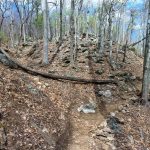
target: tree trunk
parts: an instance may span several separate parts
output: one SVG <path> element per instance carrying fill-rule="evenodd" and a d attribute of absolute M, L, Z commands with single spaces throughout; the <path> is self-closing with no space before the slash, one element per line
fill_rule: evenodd
<path fill-rule="evenodd" d="M 21 11 L 22 23 L 23 21 L 22 25 L 22 29 L 23 39 L 24 43 L 26 43 L 26 32 L 25 28 L 24 15 L 24 1 L 22 1 L 22 10 Z"/>
<path fill-rule="evenodd" d="M 143 73 L 143 77 L 142 92 L 142 98 L 146 104 L 148 104 L 149 92 L 149 88 L 150 78 L 149 80 L 150 74 L 150 35 L 149 37 L 150 33 L 150 1 L 149 4 L 148 16 L 147 27 L 147 34 L 148 38 L 146 40 L 145 49 L 144 64 L 143 71 L 144 69 Z"/>
<path fill-rule="evenodd" d="M 60 35 L 59 39 L 61 43 L 62 41 L 62 36 L 63 32 L 62 34 L 63 30 L 63 4 L 62 0 L 60 0 Z"/>
<path fill-rule="evenodd" d="M 98 45 L 98 53 L 101 58 L 103 54 L 104 45 L 103 47 L 104 41 L 104 26 L 103 28 L 104 24 L 104 19 L 103 17 L 104 13 L 103 15 L 104 8 L 103 7 L 103 3 L 102 1 L 102 5 L 99 11 L 99 30 Z"/>
<path fill-rule="evenodd" d="M 47 6 L 48 8 L 47 4 L 47 0 L 42 0 L 43 9 L 43 13 L 44 25 L 44 41 L 43 56 L 43 64 L 48 64 L 49 63 L 48 58 L 48 16 L 47 11 L 48 13 L 47 8 L 48 10 Z"/>
<path fill-rule="evenodd" d="M 70 24 L 70 33 L 71 39 L 70 37 L 71 43 L 70 41 L 71 45 L 71 49 L 70 56 L 71 65 L 74 66 L 75 60 L 75 47 L 74 49 L 75 43 L 75 22 L 74 17 L 75 5 L 75 1 L 73 0 L 71 0 L 71 9 Z"/>
<path fill-rule="evenodd" d="M 11 47 L 14 48 L 14 21 L 13 16 L 11 16 L 11 20 L 10 29 L 11 27 L 10 33 L 11 43 Z"/>
<path fill-rule="evenodd" d="M 108 33 L 109 47 L 109 60 L 111 65 L 112 61 L 112 6 L 109 7 L 111 7 L 109 12 L 108 25 L 109 23 L 108 28 Z"/>

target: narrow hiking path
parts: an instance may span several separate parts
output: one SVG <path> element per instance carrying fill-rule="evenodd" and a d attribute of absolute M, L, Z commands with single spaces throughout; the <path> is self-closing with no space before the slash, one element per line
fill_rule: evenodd
<path fill-rule="evenodd" d="M 68 150 L 94 150 L 96 148 L 95 145 L 94 141 L 92 137 L 92 131 L 94 130 L 103 122 L 104 118 L 99 111 L 93 114 L 89 114 L 79 113 L 77 110 L 78 106 L 76 105 L 72 110 L 71 115 L 72 133 L 72 135 L 69 141 L 68 146 Z"/>

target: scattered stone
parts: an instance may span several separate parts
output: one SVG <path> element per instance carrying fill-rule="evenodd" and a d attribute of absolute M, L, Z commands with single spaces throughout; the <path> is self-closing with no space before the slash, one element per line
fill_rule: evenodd
<path fill-rule="evenodd" d="M 106 90 L 103 95 L 108 98 L 112 96 L 112 94 L 110 90 Z"/>
<path fill-rule="evenodd" d="M 45 89 L 47 87 L 44 85 L 41 87 Z"/>
<path fill-rule="evenodd" d="M 103 96 L 104 92 L 105 91 L 99 91 L 98 94 L 98 96 Z"/>
<path fill-rule="evenodd" d="M 107 123 L 108 127 L 116 133 L 122 132 L 121 131 L 121 129 L 120 124 L 124 124 L 124 123 L 120 121 L 117 117 L 111 117 L 113 116 L 109 117 L 107 120 Z"/>
<path fill-rule="evenodd" d="M 128 91 L 131 92 L 133 91 L 132 88 L 128 88 Z"/>
<path fill-rule="evenodd" d="M 42 131 L 42 132 L 47 133 L 49 132 L 47 128 L 45 126 Z"/>
<path fill-rule="evenodd" d="M 134 144 L 134 140 L 132 135 L 129 135 L 128 138 L 129 139 L 131 144 Z"/>
<path fill-rule="evenodd" d="M 124 108 L 123 105 L 120 105 L 118 108 L 119 111 L 121 112 L 123 109 Z"/>
<path fill-rule="evenodd" d="M 131 122 L 133 120 L 130 118 L 126 121 Z"/>
<path fill-rule="evenodd" d="M 39 77 L 34 77 L 33 79 L 34 81 L 39 82 Z"/>
<path fill-rule="evenodd" d="M 90 103 L 88 104 L 82 105 L 78 108 L 78 112 L 82 112 L 86 114 L 91 113 L 95 113 L 96 112 L 95 108 L 96 110 L 96 106 L 94 104 Z"/>
<path fill-rule="evenodd" d="M 114 144 L 114 143 L 107 142 L 107 145 L 111 146 L 109 148 L 109 150 L 111 149 L 112 150 L 116 150 L 117 149 Z"/>
<path fill-rule="evenodd" d="M 120 123 L 123 124 L 124 124 L 125 120 L 123 118 L 119 118 Z"/>
<path fill-rule="evenodd" d="M 36 89 L 35 89 L 30 83 L 27 87 L 30 92 L 35 95 L 39 94 L 39 91 Z"/>
<path fill-rule="evenodd" d="M 131 101 L 135 101 L 139 98 L 135 97 L 131 97 L 130 99 Z"/>
<path fill-rule="evenodd" d="M 39 85 L 42 85 L 42 83 L 40 82 L 36 83 Z M 32 89 L 32 85 L 29 85 L 29 89 L 31 87 Z"/>
<path fill-rule="evenodd" d="M 116 114 L 113 112 L 112 113 L 111 111 L 110 116 L 115 117 Z"/>
<path fill-rule="evenodd" d="M 98 96 L 104 96 L 108 98 L 112 96 L 112 94 L 110 90 L 105 90 L 107 91 L 100 91 L 98 92 Z"/>
<path fill-rule="evenodd" d="M 130 111 L 128 111 L 129 105 L 130 104 L 124 104 L 126 105 L 121 105 L 118 107 L 118 111 L 124 113 L 124 114 Z"/>
<path fill-rule="evenodd" d="M 65 120 L 65 116 L 64 113 L 61 112 L 60 116 L 59 117 L 60 120 Z"/>
<path fill-rule="evenodd" d="M 60 65 L 63 67 L 68 67 L 69 66 L 69 62 L 68 64 L 67 63 L 65 64 Z"/>
<path fill-rule="evenodd" d="M 107 125 L 107 121 L 106 120 L 104 121 L 100 124 L 100 127 L 106 127 Z"/>
<path fill-rule="evenodd" d="M 136 80 L 136 76 L 131 76 L 130 79 L 132 80 Z"/>
<path fill-rule="evenodd" d="M 69 49 L 65 49 L 64 53 L 69 53 L 71 51 Z"/>
<path fill-rule="evenodd" d="M 110 136 L 106 138 L 110 141 L 113 141 L 114 139 L 115 138 Z"/>
<path fill-rule="evenodd" d="M 0 53 L 0 62 L 5 65 L 10 67 L 11 68 L 17 68 L 17 67 L 13 62 L 8 59 L 7 58 L 4 54 Z"/>
<path fill-rule="evenodd" d="M 124 115 L 127 111 L 123 109 L 122 112 Z"/>
<path fill-rule="evenodd" d="M 103 129 L 103 133 L 104 132 L 112 133 L 112 130 L 110 128 L 106 127 Z"/>
<path fill-rule="evenodd" d="M 45 86 L 48 87 L 50 85 L 47 83 L 45 83 Z"/>

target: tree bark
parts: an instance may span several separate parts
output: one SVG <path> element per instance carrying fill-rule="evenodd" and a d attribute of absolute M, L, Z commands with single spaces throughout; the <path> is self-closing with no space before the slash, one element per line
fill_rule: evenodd
<path fill-rule="evenodd" d="M 63 30 L 63 4 L 62 0 L 60 0 L 60 35 L 59 39 L 61 43 L 62 41 L 62 36 L 63 32 L 62 34 Z"/>
<path fill-rule="evenodd" d="M 43 55 L 43 64 L 47 65 L 49 63 L 48 58 L 48 16 L 47 12 L 48 12 L 47 0 L 42 0 L 43 9 L 43 13 L 44 25 L 44 40 Z"/>
<path fill-rule="evenodd" d="M 109 60 L 111 65 L 112 61 L 112 5 L 114 4 L 111 4 L 109 12 L 108 25 L 109 23 L 108 28 L 108 33 L 109 47 Z"/>
<path fill-rule="evenodd" d="M 99 29 L 98 44 L 98 53 L 101 58 L 103 54 L 104 44 L 103 46 L 104 42 L 104 26 L 103 28 L 104 24 L 104 18 L 103 17 L 104 13 L 103 15 L 104 10 L 103 5 L 103 0 L 102 2 L 102 6 L 100 7 L 99 14 Z"/>
<path fill-rule="evenodd" d="M 148 38 L 146 39 L 145 50 L 144 58 L 143 77 L 142 92 L 142 98 L 144 101 L 145 103 L 146 101 L 146 105 L 148 104 L 149 92 L 150 78 L 149 80 L 150 74 L 150 35 L 149 37 L 150 33 L 150 3 L 149 1 L 148 14 L 147 29 L 147 34 Z"/>
<path fill-rule="evenodd" d="M 71 65 L 74 66 L 75 60 L 75 56 L 76 58 L 75 54 L 75 50 L 76 52 L 75 47 L 75 21 L 74 17 L 75 7 L 75 1 L 73 0 L 71 0 L 71 9 L 70 24 L 70 38 L 71 42 L 69 43 L 71 43 L 71 47 L 70 56 Z"/>

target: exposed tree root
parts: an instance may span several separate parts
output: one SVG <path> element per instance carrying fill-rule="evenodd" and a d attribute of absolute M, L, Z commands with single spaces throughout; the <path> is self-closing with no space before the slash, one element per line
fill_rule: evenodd
<path fill-rule="evenodd" d="M 21 69 L 22 70 L 32 75 L 37 76 L 42 76 L 42 77 L 51 79 L 56 80 L 63 80 L 77 82 L 81 83 L 90 84 L 90 83 L 93 84 L 117 84 L 117 81 L 115 80 L 104 80 L 88 79 L 80 78 L 67 76 L 55 75 L 56 74 L 45 73 L 38 71 L 36 71 L 23 65 L 19 63 L 14 59 L 10 56 L 9 55 L 5 50 L 1 49 L 0 48 L 0 52 L 6 56 L 9 61 L 13 62 L 15 66 L 17 66 L 17 68 L 15 67 L 15 69 Z"/>

